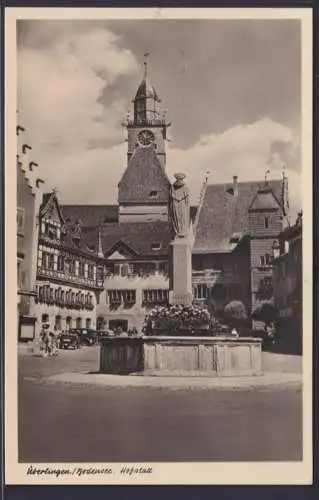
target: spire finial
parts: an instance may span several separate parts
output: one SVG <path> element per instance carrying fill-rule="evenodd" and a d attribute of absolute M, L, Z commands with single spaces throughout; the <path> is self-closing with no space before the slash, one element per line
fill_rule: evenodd
<path fill-rule="evenodd" d="M 286 179 L 286 166 L 283 162 L 282 167 L 282 173 L 283 179 Z"/>
<path fill-rule="evenodd" d="M 148 77 L 147 76 L 147 58 L 148 58 L 150 54 L 149 52 L 145 52 L 144 55 L 144 78 Z"/>
<path fill-rule="evenodd" d="M 265 176 L 264 181 L 265 179 L 265 184 L 269 183 L 268 182 L 268 174 L 270 174 L 270 170 L 268 168 L 265 172 Z"/>

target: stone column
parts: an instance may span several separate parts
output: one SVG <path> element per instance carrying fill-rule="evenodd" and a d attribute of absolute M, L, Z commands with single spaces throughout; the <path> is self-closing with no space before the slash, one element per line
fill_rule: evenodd
<path fill-rule="evenodd" d="M 192 286 L 192 251 L 191 238 L 187 236 L 185 237 L 176 237 L 171 244 L 173 251 L 173 269 L 172 278 L 173 292 L 171 295 L 171 302 L 174 304 L 191 305 L 193 299 Z"/>
<path fill-rule="evenodd" d="M 174 304 L 178 304 L 186 306 L 191 304 L 193 299 L 192 286 L 192 259 L 193 231 L 190 219 L 190 193 L 185 181 L 185 173 L 175 174 L 175 181 L 171 188 L 171 218 L 175 233 L 175 237 L 171 244 L 173 256 L 172 283 L 173 290 L 170 296 L 170 302 Z"/>

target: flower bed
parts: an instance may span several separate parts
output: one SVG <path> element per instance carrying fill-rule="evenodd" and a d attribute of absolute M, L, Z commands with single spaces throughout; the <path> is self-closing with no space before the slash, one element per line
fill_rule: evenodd
<path fill-rule="evenodd" d="M 175 336 L 182 335 L 202 335 L 212 328 L 212 319 L 207 309 L 194 306 L 189 306 L 173 305 L 171 306 L 157 306 L 149 312 L 145 318 L 143 332 L 147 335 L 171 335 Z"/>

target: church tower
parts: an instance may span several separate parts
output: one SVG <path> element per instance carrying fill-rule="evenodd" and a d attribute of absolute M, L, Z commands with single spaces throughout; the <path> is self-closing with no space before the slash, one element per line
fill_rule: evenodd
<path fill-rule="evenodd" d="M 167 127 L 171 124 L 167 123 L 166 114 L 161 112 L 159 106 L 160 100 L 155 89 L 148 79 L 146 53 L 144 64 L 144 76 L 137 90 L 133 103 L 133 117 L 128 114 L 126 123 L 128 148 L 127 153 L 127 167 L 118 186 L 119 222 L 149 222 L 158 220 L 163 221 L 168 221 L 168 209 L 170 194 L 170 183 L 165 170 L 166 158 L 165 144 Z"/>
<path fill-rule="evenodd" d="M 144 69 L 144 75 L 133 100 L 133 117 L 128 115 L 126 124 L 128 135 L 128 163 L 136 148 L 154 145 L 157 155 L 163 168 L 165 168 L 166 158 L 165 145 L 167 129 L 170 125 L 166 117 L 166 113 L 160 110 L 160 104 L 161 102 L 154 87 L 148 79 L 147 54 L 145 54 Z"/>

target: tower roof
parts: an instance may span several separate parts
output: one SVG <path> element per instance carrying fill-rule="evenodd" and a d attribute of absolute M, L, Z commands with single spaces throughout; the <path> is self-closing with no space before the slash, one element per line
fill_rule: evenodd
<path fill-rule="evenodd" d="M 132 202 L 137 203 L 146 203 L 149 205 L 163 203 L 168 203 L 170 190 L 170 182 L 158 158 L 153 145 L 146 147 L 141 147 L 136 149 L 128 164 L 128 166 L 123 175 L 119 183 L 119 204 Z"/>
<path fill-rule="evenodd" d="M 139 86 L 137 90 L 137 92 L 135 96 L 135 100 L 141 99 L 148 98 L 154 99 L 155 101 L 159 101 L 159 99 L 156 91 L 154 87 L 146 76 L 145 76 Z"/>

